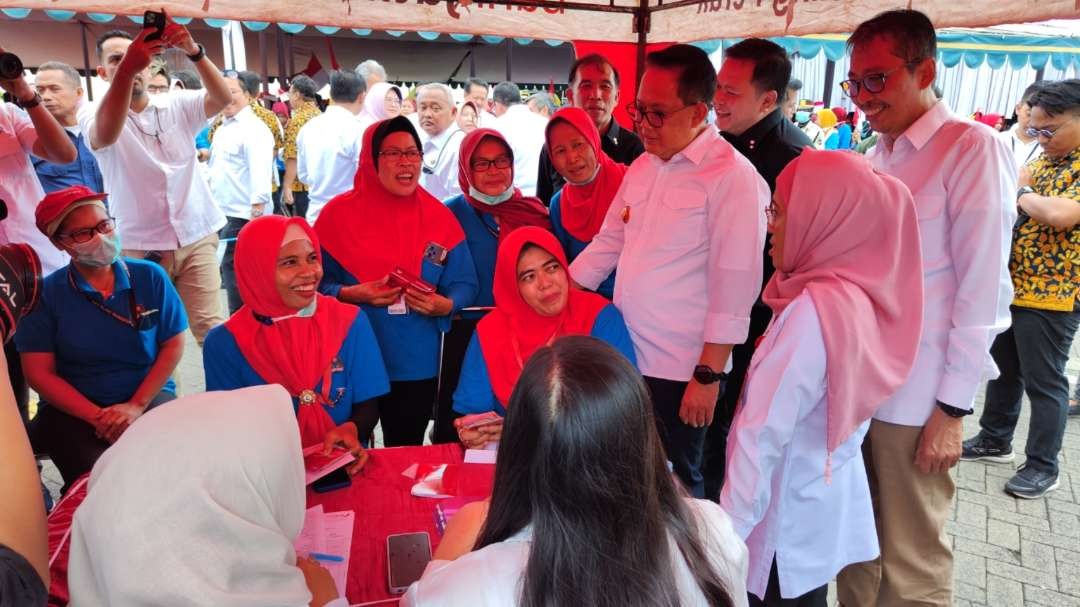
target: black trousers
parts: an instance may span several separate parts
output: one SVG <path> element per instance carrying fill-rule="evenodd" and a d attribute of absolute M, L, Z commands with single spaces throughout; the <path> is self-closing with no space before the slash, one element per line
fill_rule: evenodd
<path fill-rule="evenodd" d="M 91 469 L 96 461 L 110 445 L 107 441 L 98 438 L 92 425 L 42 401 L 36 416 L 30 424 L 30 438 L 35 452 L 48 454 L 58 469 L 64 481 L 63 493 L 76 480 Z M 170 392 L 162 391 L 149 404 L 147 410 L 175 399 L 176 395 Z"/>
<path fill-rule="evenodd" d="M 454 418 L 460 417 L 452 409 L 454 392 L 458 385 L 465 355 L 468 345 L 474 333 L 479 319 L 455 319 L 452 324 L 450 332 L 445 335 L 441 363 L 439 392 L 435 418 L 433 442 L 438 443 L 458 442 L 458 434 L 453 425 Z"/>
<path fill-rule="evenodd" d="M 764 600 L 758 598 L 752 594 L 748 593 L 750 607 L 827 607 L 827 600 L 828 586 L 824 585 L 798 597 L 785 599 L 780 596 L 777 564 L 774 558 Z"/>
<path fill-rule="evenodd" d="M 228 240 L 221 264 L 222 282 L 226 291 L 230 316 L 236 312 L 243 304 L 238 288 L 234 266 L 234 258 L 236 246 L 236 239 L 240 231 L 250 220 L 232 217 L 227 217 L 227 223 L 219 232 L 219 238 L 223 241 Z"/>
<path fill-rule="evenodd" d="M 724 478 L 726 463 L 726 446 L 727 438 L 750 362 L 756 349 L 757 341 L 767 328 L 772 316 L 771 308 L 757 302 L 752 308 L 748 340 L 732 349 L 732 369 L 729 375 L 727 385 L 719 401 L 713 423 L 708 430 L 705 441 L 703 468 L 705 488 L 705 497 L 714 501 L 718 501 Z"/>
<path fill-rule="evenodd" d="M 424 433 L 431 416 L 436 397 L 437 380 L 433 378 L 424 380 L 408 381 L 391 381 L 389 393 L 378 398 L 379 417 L 382 427 L 385 447 L 423 445 Z"/>
<path fill-rule="evenodd" d="M 293 192 L 293 204 L 292 206 L 281 203 L 285 214 L 297 217 L 305 218 L 309 204 L 309 194 L 306 190 L 301 192 Z"/>
<path fill-rule="evenodd" d="M 691 495 L 701 499 L 704 495 L 704 484 L 701 470 L 704 444 L 707 428 L 695 428 L 684 423 L 679 417 L 679 410 L 688 383 L 645 376 L 644 379 L 652 397 L 655 418 L 659 435 L 668 459 L 672 464 L 675 473 L 682 481 Z M 725 389 L 721 385 L 721 396 Z"/>
<path fill-rule="evenodd" d="M 25 425 L 29 422 L 28 410 L 29 398 L 29 389 L 22 369 L 21 360 L 17 350 L 13 338 L 4 345 L 4 353 L 7 364 L 9 378 L 16 401 L 17 407 Z"/>

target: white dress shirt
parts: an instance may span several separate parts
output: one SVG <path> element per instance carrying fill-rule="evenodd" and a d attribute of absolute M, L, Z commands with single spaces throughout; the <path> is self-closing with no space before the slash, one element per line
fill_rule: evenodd
<path fill-rule="evenodd" d="M 527 527 L 513 537 L 467 554 L 453 561 L 431 561 L 422 578 L 411 586 L 401 601 L 402 607 L 511 607 L 519 603 L 522 579 L 526 569 L 532 538 L 531 527 Z M 745 588 L 747 555 L 745 546 L 733 530 L 730 520 L 717 504 L 704 500 L 686 498 L 688 510 L 696 520 L 699 532 L 694 535 L 702 542 L 710 564 L 722 582 L 736 607 L 745 607 L 748 603 Z M 672 556 L 672 568 L 681 604 L 688 607 L 709 605 L 674 542 L 669 540 L 669 552 Z"/>
<path fill-rule="evenodd" d="M 252 205 L 263 204 L 262 210 L 268 214 L 272 211 L 272 182 L 274 142 L 272 133 L 248 105 L 231 118 L 225 117 L 217 130 L 212 144 L 209 162 L 209 179 L 214 198 L 227 217 L 246 219 L 252 218 Z"/>
<path fill-rule="evenodd" d="M 338 105 L 329 105 L 324 113 L 312 119 L 300 129 L 297 139 L 297 171 L 299 180 L 309 186 L 309 204 L 306 218 L 309 223 L 314 224 L 322 209 L 330 199 L 353 188 L 364 134 L 364 126 L 353 112 Z"/>
<path fill-rule="evenodd" d="M 98 161 L 109 197 L 110 210 L 116 218 L 123 248 L 127 249 L 168 251 L 192 244 L 215 232 L 225 225 L 225 217 L 214 202 L 207 183 L 198 173 L 194 138 L 206 123 L 205 102 L 206 90 L 176 91 L 150 97 L 149 105 L 139 114 L 129 109 L 119 139 L 113 144 L 93 151 Z M 78 111 L 78 123 L 84 133 L 92 133 L 95 126 L 98 103 L 86 103 Z"/>
<path fill-rule="evenodd" d="M 465 135 L 453 121 L 449 127 L 434 137 L 430 136 L 422 129 L 418 129 L 423 145 L 423 166 L 420 183 L 423 188 L 442 202 L 462 194 L 459 183 L 459 170 L 458 161 L 461 143 Z"/>
<path fill-rule="evenodd" d="M 878 411 L 874 418 L 899 425 L 923 426 L 935 408 L 936 400 L 961 409 L 972 409 L 975 395 L 985 380 L 996 378 L 998 371 L 988 351 L 995 337 L 1009 326 L 1013 288 L 1008 267 L 1013 225 L 1017 216 L 1015 198 L 1017 171 L 1012 154 L 990 129 L 953 116 L 944 102 L 939 101 L 893 142 L 885 135 L 867 155 L 875 168 L 900 179 L 912 192 L 918 213 L 924 274 L 924 301 L 923 335 L 914 366 L 905 384 Z"/>
<path fill-rule="evenodd" d="M 36 207 L 45 196 L 29 157 L 38 138 L 35 127 L 26 113 L 12 104 L 0 102 L 0 197 L 6 204 L 8 214 L 6 219 L 0 221 L 0 244 L 27 243 L 33 248 L 41 260 L 43 273 L 47 275 L 67 264 L 69 260 L 68 256 L 55 247 L 36 227 L 35 218 Z"/>
<path fill-rule="evenodd" d="M 677 381 L 689 381 L 705 344 L 741 344 L 748 338 L 750 310 L 761 289 L 766 222 L 765 209 L 770 198 L 769 188 L 751 164 L 712 128 L 706 128 L 693 142 L 666 162 L 648 152 L 632 163 L 608 211 L 599 233 L 569 267 L 574 281 L 593 290 L 618 267 L 613 301 L 623 314 L 634 343 L 639 369 L 646 376 Z"/>
<path fill-rule="evenodd" d="M 819 319 L 812 298 L 804 291 L 771 323 L 750 364 L 742 399 L 732 426 L 728 446 L 726 481 L 719 501 L 749 549 L 748 591 L 763 598 L 775 556 L 782 598 L 794 598 L 830 582 L 845 565 L 875 559 L 879 553 L 875 522 L 861 444 L 869 426 L 869 419 L 831 454 L 831 481 L 826 484 L 827 444 L 826 352 Z"/>
<path fill-rule="evenodd" d="M 548 119 L 532 111 L 524 104 L 516 104 L 509 107 L 506 112 L 489 122 L 485 121 L 484 128 L 492 128 L 500 132 L 510 144 L 514 155 L 514 184 L 526 196 L 535 196 L 541 151 L 546 143 L 546 130 Z"/>
<path fill-rule="evenodd" d="M 1036 138 L 1031 141 L 1026 143 L 1019 139 L 1017 134 L 1018 125 L 1014 127 L 998 135 L 1009 148 L 1013 156 L 1017 167 L 1023 167 L 1040 156 L 1042 151 Z"/>

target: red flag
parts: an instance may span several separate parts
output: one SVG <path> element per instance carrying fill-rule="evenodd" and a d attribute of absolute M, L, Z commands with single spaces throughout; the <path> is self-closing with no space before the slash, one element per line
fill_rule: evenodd
<path fill-rule="evenodd" d="M 323 71 L 323 67 L 313 51 L 307 65 L 301 72 L 301 73 L 313 78 L 318 74 Z"/>
<path fill-rule="evenodd" d="M 334 50 L 332 46 L 331 37 L 327 36 L 326 40 L 328 48 L 331 67 L 334 70 L 339 70 L 340 66 L 336 58 Z"/>
<path fill-rule="evenodd" d="M 553 78 L 549 78 L 549 82 L 548 93 L 554 97 L 556 93 L 554 85 Z"/>

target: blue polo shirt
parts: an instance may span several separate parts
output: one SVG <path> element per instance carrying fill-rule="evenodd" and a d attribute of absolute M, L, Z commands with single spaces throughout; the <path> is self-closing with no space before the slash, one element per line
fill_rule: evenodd
<path fill-rule="evenodd" d="M 389 392 L 389 381 L 377 343 L 367 316 L 361 311 L 356 317 L 340 348 L 336 358 L 331 365 L 331 387 L 329 393 L 330 404 L 324 407 L 337 426 L 351 419 L 354 406 Z M 232 333 L 223 325 L 219 325 L 208 333 L 204 344 L 203 357 L 207 391 L 230 390 L 275 382 L 274 377 L 268 381 L 257 373 L 241 352 Z M 323 383 L 321 379 L 312 389 L 321 392 Z M 298 407 L 298 400 L 293 398 L 294 410 Z M 300 357 L 304 353 L 294 353 Z"/>
<path fill-rule="evenodd" d="M 112 265 L 115 276 L 114 293 L 105 301 L 70 264 L 54 272 L 43 280 L 41 300 L 34 310 L 19 323 L 15 337 L 17 349 L 20 353 L 47 352 L 55 354 L 56 373 L 92 402 L 104 406 L 125 402 L 132 397 L 156 360 L 160 345 L 188 328 L 188 319 L 180 297 L 162 268 L 153 262 L 125 258 Z M 123 318 L 132 318 L 130 302 L 132 292 L 136 304 L 143 312 L 137 329 L 117 319 L 94 304 L 92 299 Z M 171 378 L 162 389 L 175 393 L 175 384 Z"/>
<path fill-rule="evenodd" d="M 567 256 L 568 261 L 572 263 L 575 259 L 586 247 L 589 243 L 578 240 L 566 230 L 561 221 L 561 198 L 562 188 L 552 197 L 549 209 L 549 213 L 553 232 L 562 245 Z M 597 288 L 596 292 L 609 300 L 613 299 L 614 286 L 616 274 L 614 270 Z"/>
<path fill-rule="evenodd" d="M 497 256 L 499 228 L 491 214 L 479 212 L 469 204 L 463 195 L 458 195 L 445 201 L 446 206 L 451 210 L 463 228 L 477 276 L 479 289 L 475 301 L 470 305 L 475 306 L 490 307 L 494 305 L 493 294 L 493 280 Z M 483 314 L 477 314 L 474 318 L 480 318 Z"/>
<path fill-rule="evenodd" d="M 463 364 L 459 382 L 453 396 L 453 410 L 462 415 L 493 411 L 505 417 L 506 411 L 504 404 L 498 401 L 491 385 L 488 369 L 480 343 L 478 333 L 474 333 L 468 346 Z M 636 357 L 632 341 L 621 312 L 612 304 L 607 304 L 595 318 L 590 335 L 609 344 L 622 354 L 636 367 Z"/>
<path fill-rule="evenodd" d="M 56 164 L 35 156 L 31 156 L 35 172 L 43 189 L 46 194 L 75 185 L 83 185 L 97 192 L 105 192 L 102 174 L 96 159 L 86 142 L 86 138 L 80 133 L 73 132 L 71 128 L 64 128 L 76 149 L 77 157 L 75 161 L 65 164 Z"/>

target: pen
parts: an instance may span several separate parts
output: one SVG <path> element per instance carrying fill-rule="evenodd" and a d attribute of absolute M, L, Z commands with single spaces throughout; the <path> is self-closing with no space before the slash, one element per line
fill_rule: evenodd
<path fill-rule="evenodd" d="M 329 562 L 342 562 L 345 560 L 344 557 L 330 554 L 318 553 L 313 552 L 308 554 L 309 557 L 317 560 Z"/>

